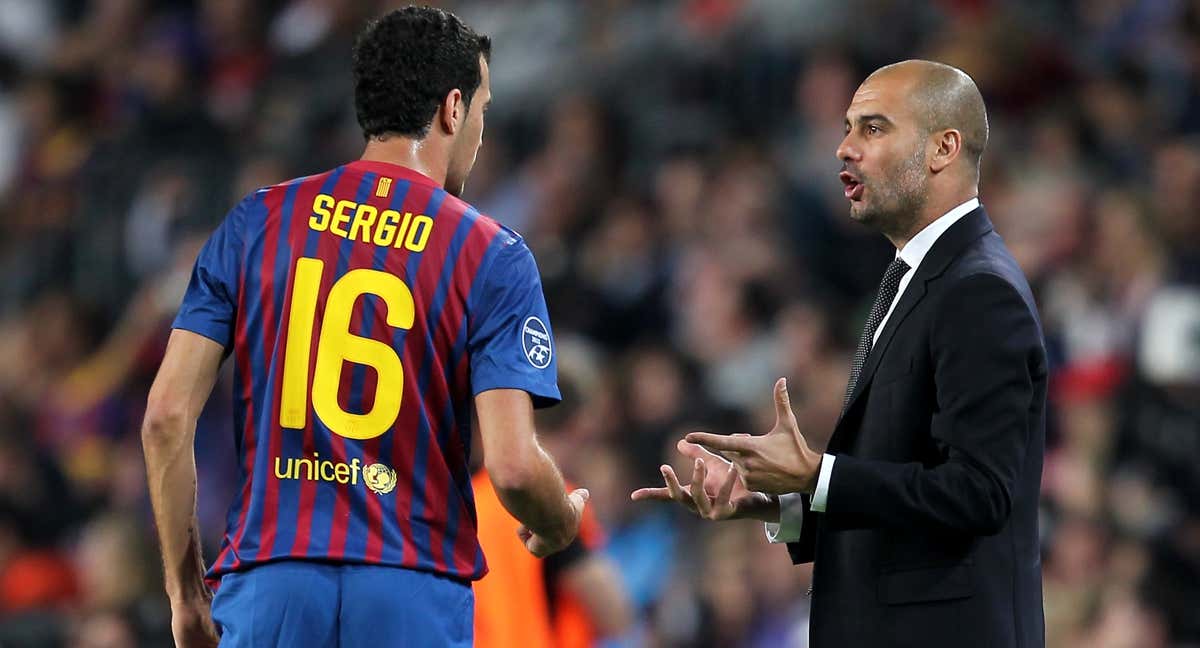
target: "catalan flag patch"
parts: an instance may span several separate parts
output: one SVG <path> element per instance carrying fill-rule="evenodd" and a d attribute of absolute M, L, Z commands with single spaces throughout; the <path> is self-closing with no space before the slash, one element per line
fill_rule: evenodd
<path fill-rule="evenodd" d="M 392 178 L 384 177 L 380 177 L 377 186 L 375 193 L 375 197 L 387 198 L 389 195 L 392 182 Z"/>

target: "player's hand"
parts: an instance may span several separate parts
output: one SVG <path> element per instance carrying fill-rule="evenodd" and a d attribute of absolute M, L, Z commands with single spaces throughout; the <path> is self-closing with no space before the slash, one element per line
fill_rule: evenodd
<path fill-rule="evenodd" d="M 704 519 L 717 520 L 751 518 L 778 521 L 777 503 L 770 496 L 750 490 L 732 463 L 698 445 L 680 439 L 676 448 L 683 454 L 693 459 L 693 471 L 691 484 L 681 485 L 672 467 L 664 464 L 660 469 L 665 483 L 664 487 L 641 488 L 631 493 L 631 499 L 637 501 L 652 500 L 676 502 Z M 696 488 L 697 483 L 703 487 Z"/>
<path fill-rule="evenodd" d="M 587 489 L 579 488 L 568 494 L 568 501 L 571 512 L 571 516 L 562 532 L 553 537 L 533 533 L 529 528 L 523 525 L 518 530 L 518 536 L 531 554 L 538 558 L 543 558 L 564 549 L 573 542 L 577 534 L 582 518 L 583 510 L 590 495 Z"/>
<path fill-rule="evenodd" d="M 689 433 L 686 440 L 729 457 L 749 489 L 775 495 L 790 493 L 811 493 L 815 488 L 822 455 L 810 449 L 801 433 L 791 408 L 785 379 L 781 378 L 776 383 L 774 392 L 777 415 L 776 425 L 767 434 L 759 436 L 739 435 L 731 436 L 697 432 Z"/>
<path fill-rule="evenodd" d="M 171 604 L 172 616 L 171 623 L 173 636 L 176 648 L 217 648 L 219 641 L 219 636 L 211 617 L 211 602 L 206 600 L 201 600 L 194 603 Z"/>

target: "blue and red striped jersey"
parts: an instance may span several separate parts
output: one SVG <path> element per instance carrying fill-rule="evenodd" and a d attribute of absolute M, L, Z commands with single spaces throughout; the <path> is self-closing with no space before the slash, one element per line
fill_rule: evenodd
<path fill-rule="evenodd" d="M 231 505 L 221 551 L 208 573 L 212 583 L 222 574 L 274 559 L 307 559 L 400 566 L 470 579 L 483 577 L 487 567 L 476 537 L 476 517 L 468 467 L 472 395 L 493 388 L 526 390 L 539 407 L 559 400 L 552 333 L 536 264 L 522 239 L 416 171 L 383 162 L 356 161 L 325 173 L 258 190 L 234 208 L 202 248 L 174 327 L 199 333 L 225 346 L 234 361 L 234 426 L 241 471 L 240 493 Z"/>

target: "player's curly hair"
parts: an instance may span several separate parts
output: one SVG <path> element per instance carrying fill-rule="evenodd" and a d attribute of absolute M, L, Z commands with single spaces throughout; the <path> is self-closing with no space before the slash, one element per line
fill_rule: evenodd
<path fill-rule="evenodd" d="M 437 8 L 409 6 L 394 10 L 370 22 L 358 37 L 353 50 L 353 70 L 356 116 L 365 138 L 391 134 L 422 138 L 428 133 L 433 118 L 446 95 L 455 88 L 459 89 L 467 107 L 481 82 L 480 55 L 490 61 L 491 41 L 487 36 L 478 34 L 452 13 Z"/>

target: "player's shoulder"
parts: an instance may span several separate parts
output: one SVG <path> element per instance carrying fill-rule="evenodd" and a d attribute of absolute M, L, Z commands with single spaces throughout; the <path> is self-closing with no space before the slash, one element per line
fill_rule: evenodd
<path fill-rule="evenodd" d="M 494 257 L 502 263 L 513 263 L 523 257 L 532 258 L 532 253 L 525 240 L 518 232 L 488 217 L 488 226 L 487 237 L 491 243 L 488 247 L 494 251 Z"/>
<path fill-rule="evenodd" d="M 522 249 L 528 249 L 522 236 L 517 232 L 501 223 L 494 218 L 478 209 L 466 201 L 452 195 L 448 195 L 446 200 L 455 202 L 462 214 L 468 214 L 473 218 L 472 233 L 489 244 L 498 252 L 509 250 L 509 253 Z"/>
<path fill-rule="evenodd" d="M 479 273 L 486 277 L 485 285 L 493 286 L 510 284 L 519 277 L 527 277 L 536 272 L 536 262 L 524 238 L 518 232 L 486 215 L 479 214 L 473 232 L 478 236 L 477 245 L 472 246 L 479 256 Z"/>
<path fill-rule="evenodd" d="M 524 238 L 519 233 L 486 215 L 481 215 L 480 220 L 483 224 L 483 231 L 492 237 L 496 238 L 497 245 L 503 248 L 515 247 L 520 248 L 527 248 Z"/>

